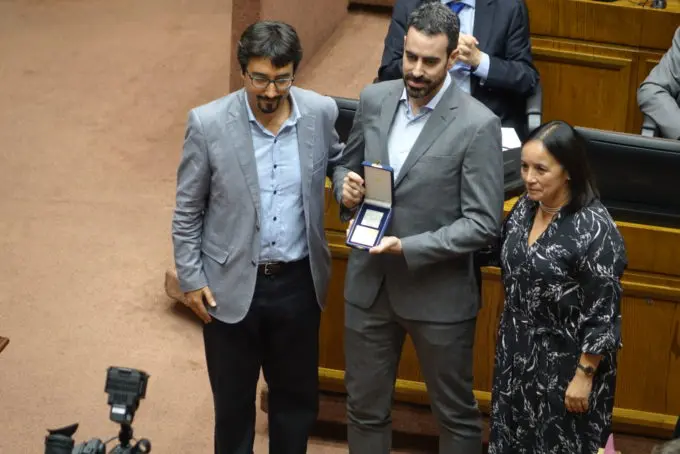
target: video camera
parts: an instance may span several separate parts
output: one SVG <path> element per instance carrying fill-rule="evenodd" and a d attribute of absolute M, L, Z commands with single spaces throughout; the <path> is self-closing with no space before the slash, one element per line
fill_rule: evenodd
<path fill-rule="evenodd" d="M 133 369 L 117 367 L 108 367 L 105 390 L 108 395 L 108 403 L 111 407 L 109 419 L 122 425 L 118 436 L 119 444 L 111 450 L 109 454 L 128 454 L 151 453 L 151 444 L 149 440 L 143 438 L 131 446 L 130 441 L 134 439 L 131 425 L 140 400 L 145 397 L 148 376 L 145 372 Z M 100 439 L 93 439 L 75 446 L 73 437 L 78 427 L 78 423 L 58 429 L 50 430 L 45 440 L 45 454 L 106 454 L 106 445 L 117 438 L 115 436 L 103 443 Z"/>

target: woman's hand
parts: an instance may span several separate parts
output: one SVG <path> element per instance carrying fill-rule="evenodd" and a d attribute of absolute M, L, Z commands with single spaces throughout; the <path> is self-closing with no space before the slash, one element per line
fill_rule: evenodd
<path fill-rule="evenodd" d="M 565 398 L 565 404 L 567 411 L 575 413 L 584 413 L 588 411 L 589 405 L 589 398 L 592 388 L 592 377 L 588 377 L 578 368 L 566 391 Z"/>

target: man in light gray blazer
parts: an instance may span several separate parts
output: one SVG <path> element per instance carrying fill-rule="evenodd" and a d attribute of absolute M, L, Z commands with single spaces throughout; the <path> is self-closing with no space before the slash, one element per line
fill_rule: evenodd
<path fill-rule="evenodd" d="M 369 251 L 351 250 L 345 282 L 345 351 L 349 449 L 352 454 L 388 454 L 391 446 L 390 411 L 397 369 L 406 333 L 412 336 L 433 410 L 440 427 L 439 453 L 453 454 L 481 454 L 481 420 L 473 393 L 472 352 L 479 298 L 473 271 L 473 253 L 491 242 L 499 233 L 503 201 L 503 173 L 500 120 L 490 110 L 452 83 L 448 70 L 455 63 L 459 29 L 457 16 L 439 2 L 424 3 L 410 15 L 405 44 L 403 67 L 404 80 L 379 83 L 364 88 L 346 149 L 334 174 L 335 196 L 344 207 L 342 214 L 346 220 L 365 194 L 361 163 L 365 160 L 389 165 L 395 172 L 394 212 L 386 237 Z"/>
<path fill-rule="evenodd" d="M 323 229 L 325 177 L 341 149 L 334 126 L 339 110 L 331 98 L 291 86 L 303 52 L 294 28 L 279 22 L 259 22 L 250 26 L 242 35 L 237 49 L 245 88 L 190 111 L 182 156 L 178 171 L 176 203 L 172 231 L 177 274 L 188 305 L 204 322 L 204 345 L 215 410 L 215 454 L 253 454 L 256 389 L 261 367 L 269 387 L 269 425 L 270 453 L 305 454 L 307 439 L 318 412 L 318 333 L 321 308 L 325 302 L 330 272 L 330 256 Z"/>
<path fill-rule="evenodd" d="M 642 112 L 652 118 L 658 126 L 662 136 L 667 138 L 680 139 L 680 27 L 677 27 L 671 47 L 664 55 L 658 65 L 654 67 L 648 76 L 638 89 L 638 102 Z"/>

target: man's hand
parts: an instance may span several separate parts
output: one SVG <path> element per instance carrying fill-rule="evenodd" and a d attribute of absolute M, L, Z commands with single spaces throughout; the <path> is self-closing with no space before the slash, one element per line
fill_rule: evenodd
<path fill-rule="evenodd" d="M 216 303 L 210 290 L 207 286 L 197 290 L 188 292 L 185 293 L 185 305 L 189 307 L 205 324 L 210 323 L 212 319 L 205 306 L 207 304 L 211 307 L 216 307 Z"/>
<path fill-rule="evenodd" d="M 363 198 L 365 194 L 365 190 L 364 181 L 362 177 L 356 173 L 351 171 L 344 177 L 342 195 L 342 203 L 346 208 L 351 209 L 357 206 Z"/>
<path fill-rule="evenodd" d="M 565 394 L 565 404 L 567 411 L 575 413 L 584 413 L 588 411 L 589 405 L 589 398 L 592 388 L 592 377 L 588 377 L 579 370 L 578 370 L 569 384 Z"/>
<path fill-rule="evenodd" d="M 399 238 L 392 236 L 386 236 L 381 239 L 380 244 L 369 249 L 369 254 L 396 254 L 394 255 L 402 254 L 402 246 L 401 241 Z"/>
<path fill-rule="evenodd" d="M 459 54 L 457 58 L 460 61 L 468 65 L 472 68 L 477 68 L 481 62 L 481 58 L 482 52 L 477 47 L 479 43 L 475 37 L 471 35 L 461 33 L 459 36 L 458 46 Z"/>

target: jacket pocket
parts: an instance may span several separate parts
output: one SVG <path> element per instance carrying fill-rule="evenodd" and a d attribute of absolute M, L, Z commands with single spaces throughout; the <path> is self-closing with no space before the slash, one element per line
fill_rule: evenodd
<path fill-rule="evenodd" d="M 213 244 L 209 243 L 203 242 L 201 248 L 202 253 L 219 264 L 223 266 L 226 262 L 229 255 L 229 251 L 221 248 Z"/>

